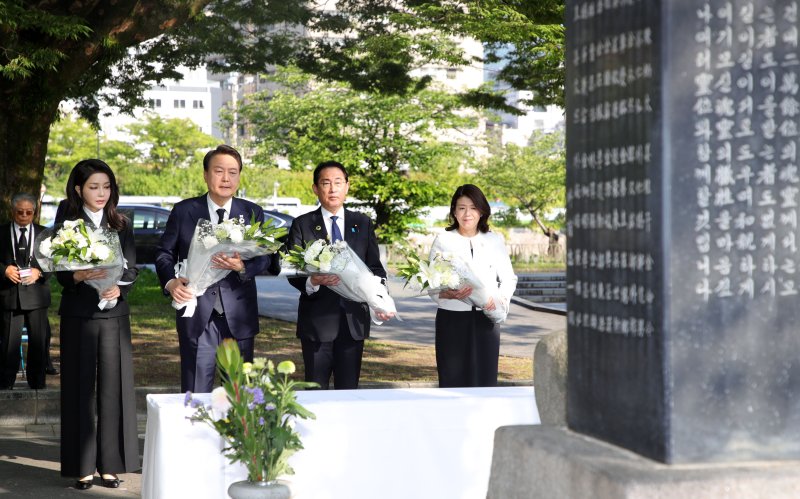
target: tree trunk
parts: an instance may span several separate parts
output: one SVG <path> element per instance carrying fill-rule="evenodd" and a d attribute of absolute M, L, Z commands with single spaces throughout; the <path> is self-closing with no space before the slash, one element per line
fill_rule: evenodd
<path fill-rule="evenodd" d="M 9 202 L 14 193 L 27 192 L 38 198 L 43 177 L 50 125 L 57 119 L 59 103 L 70 96 L 90 96 L 107 76 L 107 68 L 126 54 L 124 48 L 134 46 L 182 24 L 202 10 L 209 0 L 102 0 L 94 2 L 70 1 L 38 4 L 37 8 L 48 15 L 63 16 L 67 13 L 83 20 L 92 31 L 86 38 L 81 36 L 60 38 L 47 33 L 45 24 L 43 31 L 7 32 L 0 31 L 0 46 L 12 54 L 20 39 L 36 45 L 24 48 L 29 54 L 36 50 L 57 51 L 62 55 L 55 67 L 41 66 L 30 68 L 30 75 L 13 79 L 0 76 L 0 205 L 0 221 L 7 221 L 10 215 Z"/>
<path fill-rule="evenodd" d="M 10 99 L 0 99 L 0 221 L 5 222 L 10 219 L 10 201 L 15 194 L 24 192 L 39 198 L 43 178 L 46 152 L 51 123 L 55 120 L 58 109 L 58 102 L 46 104 L 40 101 L 33 102 L 23 94 Z M 36 113 L 31 111 L 37 109 Z"/>
<path fill-rule="evenodd" d="M 391 217 L 391 210 L 389 206 L 385 204 L 380 203 L 372 205 L 376 213 L 375 222 L 375 226 L 379 228 L 382 227 L 388 227 L 388 223 Z M 379 234 L 378 239 L 380 243 L 388 243 L 387 238 L 383 237 Z"/>
<path fill-rule="evenodd" d="M 558 243 L 559 235 L 557 231 L 550 227 L 544 224 L 538 216 L 535 210 L 529 210 L 530 215 L 531 214 L 534 221 L 548 238 L 549 242 L 547 252 L 548 256 L 555 257 L 559 255 L 561 250 L 560 246 Z"/>

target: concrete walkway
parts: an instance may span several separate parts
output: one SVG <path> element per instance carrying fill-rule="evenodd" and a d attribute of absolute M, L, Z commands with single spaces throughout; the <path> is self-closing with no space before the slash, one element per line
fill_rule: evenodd
<path fill-rule="evenodd" d="M 396 341 L 433 346 L 434 340 L 436 305 L 428 296 L 419 296 L 403 288 L 401 279 L 389 279 L 389 289 L 394 299 L 401 320 L 393 319 L 379 326 L 372 326 L 371 337 L 375 339 Z M 520 305 L 515 301 L 512 305 L 507 321 L 501 325 L 501 355 L 532 358 L 534 346 L 540 338 L 553 331 L 566 329 L 566 320 L 563 315 L 534 310 Z M 279 276 L 264 276 L 257 278 L 259 306 L 259 314 L 291 322 L 297 322 L 297 307 L 299 292 L 289 284 L 284 275 Z"/>

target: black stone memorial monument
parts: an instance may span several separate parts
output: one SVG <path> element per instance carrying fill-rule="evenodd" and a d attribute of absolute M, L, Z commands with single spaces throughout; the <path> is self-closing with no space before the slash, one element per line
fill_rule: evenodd
<path fill-rule="evenodd" d="M 568 0 L 566 7 L 567 39 L 567 80 L 568 390 L 567 415 L 569 428 L 667 463 L 800 459 L 800 258 L 798 234 L 800 107 L 800 68 L 797 1 L 729 0 L 687 1 L 649 0 Z"/>

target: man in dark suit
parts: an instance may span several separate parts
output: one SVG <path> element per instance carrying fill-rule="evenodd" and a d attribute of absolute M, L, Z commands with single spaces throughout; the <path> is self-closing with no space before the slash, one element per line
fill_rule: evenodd
<path fill-rule="evenodd" d="M 177 310 L 176 317 L 181 359 L 181 390 L 203 393 L 212 391 L 216 371 L 215 356 L 217 347 L 224 338 L 236 338 L 245 361 L 253 361 L 254 337 L 259 332 L 257 294 L 255 279 L 270 263 L 272 256 L 263 256 L 244 261 L 237 252 L 232 255 L 218 254 L 211 259 L 214 267 L 232 270 L 224 279 L 213 285 L 202 295 L 197 297 L 197 307 L 192 317 L 182 317 L 184 309 Z M 193 297 L 186 278 L 175 278 L 175 263 L 186 259 L 197 222 L 203 218 L 215 223 L 242 216 L 248 224 L 253 215 L 258 222 L 264 222 L 263 209 L 256 204 L 234 197 L 239 185 L 242 164 L 240 154 L 229 146 L 221 145 L 206 154 L 203 163 L 205 180 L 208 187 L 208 194 L 178 202 L 173 208 L 156 252 L 155 265 L 161 283 L 165 291 L 178 303 L 185 303 Z"/>
<path fill-rule="evenodd" d="M 45 374 L 48 363 L 47 333 L 48 329 L 47 309 L 51 300 L 50 289 L 47 283 L 48 275 L 41 270 L 33 254 L 34 239 L 44 228 L 33 223 L 36 199 L 27 194 L 17 194 L 12 199 L 12 222 L 0 226 L 0 267 L 3 277 L 0 281 L 0 307 L 2 319 L 0 323 L 0 343 L 2 347 L 0 358 L 0 389 L 12 389 L 15 382 L 20 360 L 20 346 L 23 326 L 27 327 L 28 345 L 26 375 L 28 385 L 34 389 L 42 389 L 46 387 Z"/>
<path fill-rule="evenodd" d="M 333 375 L 335 389 L 358 389 L 364 343 L 364 339 L 369 336 L 370 316 L 367 304 L 344 299 L 328 287 L 337 285 L 340 278 L 331 274 L 315 274 L 308 277 L 289 278 L 289 282 L 300 291 L 297 328 L 297 336 L 301 341 L 306 381 L 318 382 L 323 389 L 328 389 L 331 375 Z M 349 179 L 346 169 L 341 163 L 330 161 L 319 164 L 313 172 L 313 190 L 322 205 L 318 209 L 295 218 L 286 245 L 289 249 L 296 245 L 303 246 L 317 239 L 344 240 L 366 264 L 375 275 L 385 278 L 386 272 L 380 261 L 377 241 L 372 221 L 366 215 L 345 209 L 343 205 L 349 188 Z M 392 316 L 380 313 L 379 318 L 385 321 Z"/>

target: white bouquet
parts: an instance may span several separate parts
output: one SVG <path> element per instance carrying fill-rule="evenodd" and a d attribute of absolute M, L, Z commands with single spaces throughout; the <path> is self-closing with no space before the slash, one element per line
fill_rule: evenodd
<path fill-rule="evenodd" d="M 105 278 L 88 280 L 84 282 L 97 290 L 99 294 L 117 284 L 126 284 L 119 281 L 126 267 L 117 232 L 104 228 L 93 229 L 86 226 L 83 219 L 63 222 L 62 226 L 44 230 L 37 235 L 34 247 L 34 253 L 41 268 L 46 271 L 71 271 L 95 269 L 106 269 Z M 113 308 L 117 303 L 117 299 L 109 300 L 101 299 L 98 304 L 100 310 Z"/>
<path fill-rule="evenodd" d="M 482 309 L 485 315 L 495 323 L 503 322 L 506 318 L 509 311 L 505 301 L 501 298 L 497 286 L 493 289 L 482 282 L 479 278 L 470 261 L 467 261 L 450 254 L 437 252 L 430 260 L 424 260 L 412 251 L 406 251 L 406 263 L 398 266 L 398 275 L 406 280 L 406 286 L 433 295 L 442 291 L 459 289 L 468 286 L 472 288 L 472 293 L 461 301 Z M 483 308 L 488 302 L 492 297 L 496 308 L 490 311 Z"/>
<path fill-rule="evenodd" d="M 251 218 L 250 224 L 246 224 L 242 216 L 213 225 L 209 220 L 201 219 L 197 223 L 186 259 L 177 263 L 175 267 L 176 277 L 185 277 L 188 281 L 187 287 L 194 293 L 194 298 L 184 303 L 171 302 L 176 311 L 185 307 L 183 317 L 190 317 L 194 314 L 197 304 L 196 296 L 202 296 L 208 288 L 225 277 L 231 270 L 212 267 L 212 256 L 221 253 L 231 254 L 238 252 L 242 260 L 248 260 L 255 257 L 276 253 L 281 246 L 279 238 L 286 234 L 286 229 L 272 226 L 270 222 L 260 223 Z"/>
<path fill-rule="evenodd" d="M 375 276 L 369 268 L 344 240 L 331 243 L 322 239 L 317 239 L 304 247 L 296 246 L 284 255 L 284 260 L 298 272 L 311 274 L 316 273 L 332 274 L 339 277 L 339 284 L 329 287 L 335 292 L 346 299 L 362 303 L 367 303 L 372 321 L 378 325 L 382 323 L 377 317 L 376 312 L 396 314 L 396 306 L 380 276 Z"/>

